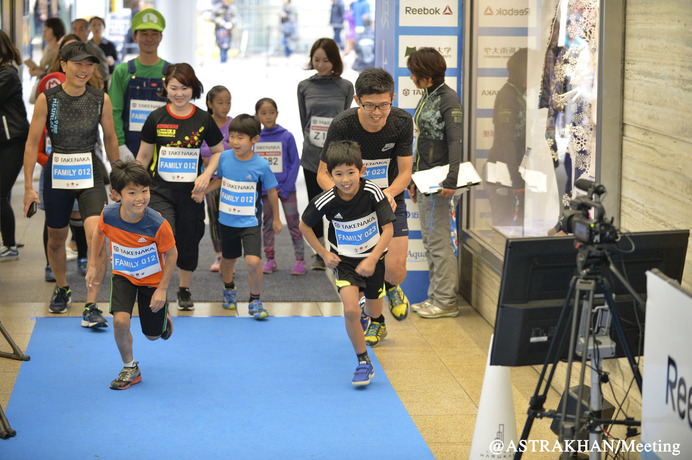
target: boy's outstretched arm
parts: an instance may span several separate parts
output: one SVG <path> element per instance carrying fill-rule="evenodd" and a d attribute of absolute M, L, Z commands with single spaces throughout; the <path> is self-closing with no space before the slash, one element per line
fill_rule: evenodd
<path fill-rule="evenodd" d="M 87 291 L 95 286 L 99 286 L 105 274 L 105 266 L 104 262 L 106 259 L 99 257 L 103 249 L 106 236 L 97 225 L 92 236 L 92 244 L 90 248 L 87 267 L 87 273 L 85 278 Z"/>
<path fill-rule="evenodd" d="M 162 279 L 153 295 L 150 303 L 150 307 L 153 312 L 159 311 L 166 303 L 167 298 L 166 294 L 169 283 L 176 266 L 178 254 L 175 244 L 172 248 L 165 252 L 164 262 L 164 267 L 162 275 Z"/>
<path fill-rule="evenodd" d="M 273 229 L 275 234 L 279 234 L 281 231 L 283 226 L 280 220 L 280 215 L 278 199 L 278 193 L 276 187 L 271 189 L 267 190 L 267 194 L 273 214 Z"/>
<path fill-rule="evenodd" d="M 393 235 L 393 225 L 391 222 L 382 226 L 382 232 L 378 242 L 369 255 L 358 264 L 355 271 L 360 275 L 366 277 L 372 276 L 375 270 L 377 262 L 381 258 Z"/>
<path fill-rule="evenodd" d="M 324 261 L 326 267 L 333 269 L 337 267 L 341 260 L 337 255 L 329 251 L 324 247 L 316 236 L 313 230 L 302 219 L 299 224 L 299 227 L 305 239 L 308 243 Z"/>

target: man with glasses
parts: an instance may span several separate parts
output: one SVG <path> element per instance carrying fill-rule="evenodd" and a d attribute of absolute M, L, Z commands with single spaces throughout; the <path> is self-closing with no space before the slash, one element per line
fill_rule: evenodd
<path fill-rule="evenodd" d="M 361 146 L 363 162 L 366 167 L 365 178 L 375 182 L 383 191 L 395 213 L 394 232 L 385 260 L 385 287 L 391 313 L 399 321 L 407 317 L 410 305 L 399 284 L 405 280 L 408 243 L 408 231 L 403 191 L 410 185 L 412 170 L 413 121 L 409 113 L 392 105 L 394 98 L 394 82 L 391 75 L 383 69 L 370 68 L 363 71 L 356 81 L 354 99 L 359 107 L 347 109 L 334 118 L 329 128 L 322 152 L 317 178 L 319 184 L 325 191 L 335 185 L 329 176 L 324 158 L 331 141 L 348 140 L 357 142 Z M 372 346 L 376 345 L 387 335 L 382 312 L 367 312 L 363 318 L 366 342 Z"/>

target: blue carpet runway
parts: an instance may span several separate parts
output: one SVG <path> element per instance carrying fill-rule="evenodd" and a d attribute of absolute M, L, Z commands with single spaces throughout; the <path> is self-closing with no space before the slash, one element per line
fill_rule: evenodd
<path fill-rule="evenodd" d="M 175 330 L 171 340 L 150 342 L 141 334 L 138 318 L 133 318 L 134 354 L 142 373 L 142 382 L 120 392 L 108 388 L 122 367 L 110 328 L 104 331 L 83 330 L 72 318 L 38 318 L 26 353 L 32 358 L 21 366 L 6 413 L 16 437 L 0 441 L 0 459 L 55 459 L 262 459 L 293 458 L 354 459 L 360 458 L 425 459 L 433 456 L 372 353 L 375 376 L 369 387 L 357 388 L 350 383 L 356 363 L 341 317 L 304 317 L 272 318 L 264 322 L 235 317 L 174 317 Z"/>

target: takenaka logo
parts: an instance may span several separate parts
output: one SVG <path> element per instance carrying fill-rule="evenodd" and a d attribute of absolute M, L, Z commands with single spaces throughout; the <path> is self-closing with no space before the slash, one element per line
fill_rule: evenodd
<path fill-rule="evenodd" d="M 495 8 L 488 6 L 484 11 L 484 15 L 489 16 L 525 16 L 529 15 L 530 8 Z"/>

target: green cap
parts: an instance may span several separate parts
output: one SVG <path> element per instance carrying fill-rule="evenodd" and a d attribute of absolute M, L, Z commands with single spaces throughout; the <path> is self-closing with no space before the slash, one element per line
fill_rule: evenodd
<path fill-rule="evenodd" d="M 140 11 L 133 17 L 131 25 L 132 31 L 134 32 L 138 30 L 155 30 L 163 33 L 165 26 L 165 20 L 162 14 L 158 11 L 154 9 L 148 8 Z"/>

